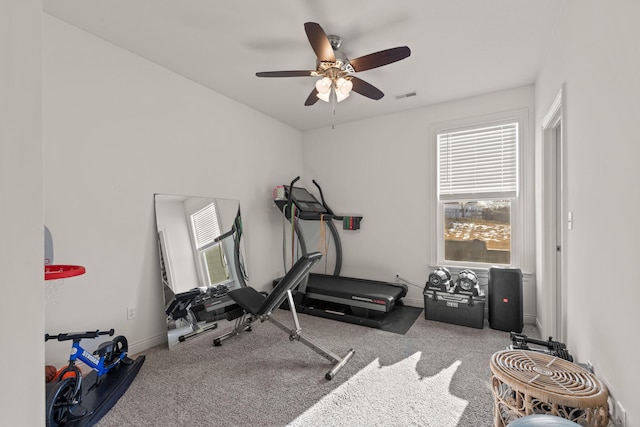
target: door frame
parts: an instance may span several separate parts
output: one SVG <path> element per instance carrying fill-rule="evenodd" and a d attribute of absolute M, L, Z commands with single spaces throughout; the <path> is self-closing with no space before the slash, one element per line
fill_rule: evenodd
<path fill-rule="evenodd" d="M 567 248 L 567 231 L 568 227 L 566 203 L 566 124 L 565 89 L 564 84 L 557 94 L 553 102 L 542 120 L 542 157 L 543 161 L 542 192 L 542 250 L 543 262 L 542 267 L 543 277 L 540 294 L 543 300 L 546 322 L 542 325 L 545 332 L 542 336 L 553 336 L 555 340 L 563 342 L 566 338 L 567 276 L 566 260 Z"/>

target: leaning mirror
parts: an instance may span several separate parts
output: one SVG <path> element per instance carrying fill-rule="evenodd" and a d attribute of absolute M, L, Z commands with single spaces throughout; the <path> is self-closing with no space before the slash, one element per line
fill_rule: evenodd
<path fill-rule="evenodd" d="M 242 226 L 239 200 L 160 194 L 155 194 L 155 207 L 161 279 L 164 297 L 169 349 L 192 337 L 215 328 L 217 320 L 227 318 L 227 313 L 234 308 L 234 304 L 226 294 L 229 290 L 247 286 L 246 264 L 244 258 Z"/>

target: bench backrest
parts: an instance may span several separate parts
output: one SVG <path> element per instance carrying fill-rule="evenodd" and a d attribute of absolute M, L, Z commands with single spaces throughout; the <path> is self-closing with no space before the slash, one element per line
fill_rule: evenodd
<path fill-rule="evenodd" d="M 321 259 L 322 255 L 320 252 L 313 252 L 302 256 L 292 267 L 268 295 L 257 314 L 264 314 L 269 313 L 281 304 L 287 297 L 287 291 L 295 288 L 306 276 L 314 265 Z"/>

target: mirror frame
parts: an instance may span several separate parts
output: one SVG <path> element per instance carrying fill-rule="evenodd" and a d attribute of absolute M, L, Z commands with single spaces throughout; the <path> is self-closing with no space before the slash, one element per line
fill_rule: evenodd
<path fill-rule="evenodd" d="M 216 328 L 218 320 L 228 318 L 227 314 L 235 308 L 235 303 L 225 294 L 230 290 L 247 286 L 248 279 L 244 254 L 244 244 L 240 202 L 233 199 L 165 194 L 155 193 L 154 199 L 158 252 L 167 326 L 168 345 L 170 349 L 192 337 Z M 212 284 L 210 277 L 210 264 L 204 252 L 214 248 L 220 248 L 220 255 L 224 261 L 226 279 Z M 205 218 L 205 225 L 201 227 L 194 222 L 193 215 L 202 212 Z M 199 240 L 199 236 L 203 236 L 199 246 L 194 242 Z M 206 208 L 212 212 L 203 212 Z M 197 234 L 203 229 L 203 235 Z"/>

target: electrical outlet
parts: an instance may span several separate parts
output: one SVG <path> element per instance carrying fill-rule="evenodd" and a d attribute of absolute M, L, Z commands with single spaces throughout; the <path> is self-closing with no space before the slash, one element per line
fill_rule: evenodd
<path fill-rule="evenodd" d="M 626 427 L 626 411 L 623 407 L 619 401 L 616 401 L 615 414 L 616 422 L 616 426 L 621 427 Z"/>
<path fill-rule="evenodd" d="M 136 318 L 136 307 L 134 306 L 129 306 L 127 309 L 127 320 L 131 320 Z"/>

